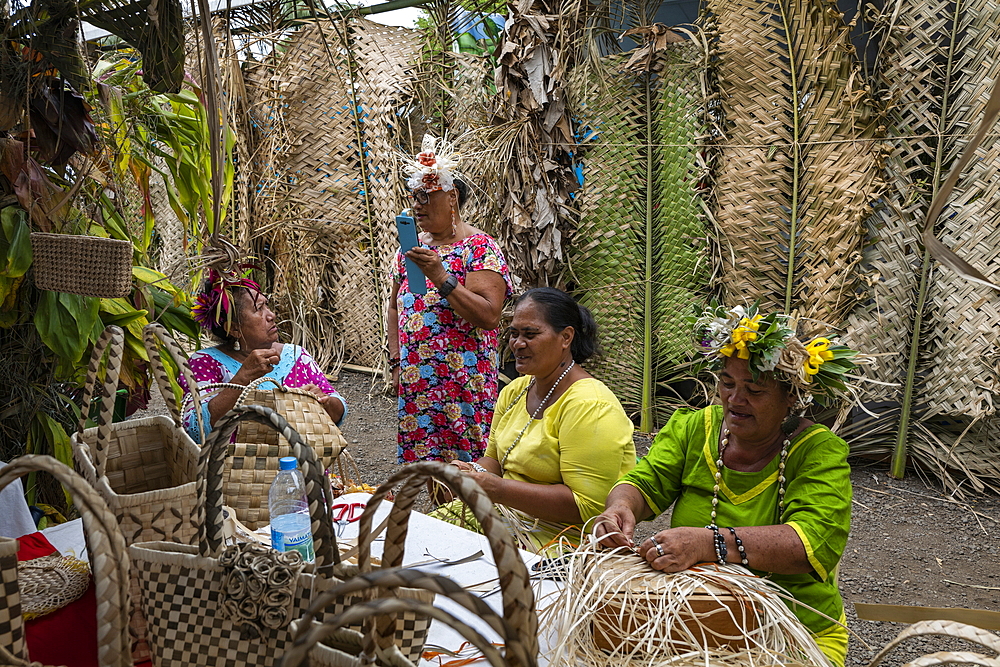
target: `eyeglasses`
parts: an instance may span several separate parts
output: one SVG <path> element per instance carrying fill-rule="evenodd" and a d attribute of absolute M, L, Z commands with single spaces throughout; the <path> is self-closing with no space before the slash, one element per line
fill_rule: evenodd
<path fill-rule="evenodd" d="M 419 189 L 411 192 L 409 196 L 415 203 L 422 205 L 426 205 L 429 201 L 429 193 L 425 190 Z"/>

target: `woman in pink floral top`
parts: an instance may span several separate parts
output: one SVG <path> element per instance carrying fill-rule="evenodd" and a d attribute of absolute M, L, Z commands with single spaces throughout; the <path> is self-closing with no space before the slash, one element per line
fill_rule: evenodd
<path fill-rule="evenodd" d="M 421 227 L 420 245 L 405 254 L 426 276 L 426 294 L 411 292 L 403 254 L 397 251 L 393 275 L 393 291 L 389 299 L 387 328 L 393 379 L 398 388 L 399 431 L 397 456 L 400 463 L 428 460 L 449 461 L 476 461 L 484 454 L 497 393 L 498 328 L 504 300 L 512 294 L 512 283 L 505 258 L 493 238 L 464 222 L 458 213 L 467 196 L 467 186 L 457 178 L 448 191 L 426 180 L 411 191 L 417 224 Z"/>
<path fill-rule="evenodd" d="M 286 386 L 306 389 L 315 393 L 334 422 L 341 423 L 347 412 L 346 402 L 332 386 L 311 356 L 300 346 L 279 343 L 275 316 L 258 285 L 249 279 L 228 278 L 213 271 L 203 290 L 198 296 L 194 311 L 196 319 L 220 341 L 219 345 L 197 351 L 188 359 L 192 374 L 200 390 L 213 383 L 226 383 L 244 386 L 257 378 L 266 377 Z M 227 411 L 233 408 L 240 394 L 239 387 L 229 387 L 209 393 L 209 400 L 202 402 L 201 421 L 207 434 Z M 186 429 L 196 442 L 201 442 L 199 420 L 192 401 L 186 400 L 182 417 Z M 179 382 L 187 395 L 191 392 L 182 375 Z M 266 382 L 258 386 L 263 389 L 273 388 L 274 384 Z"/>

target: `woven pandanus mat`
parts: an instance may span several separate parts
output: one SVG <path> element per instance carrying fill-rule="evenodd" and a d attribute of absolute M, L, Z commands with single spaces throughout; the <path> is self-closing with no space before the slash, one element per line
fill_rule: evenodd
<path fill-rule="evenodd" d="M 396 242 L 393 222 L 395 214 L 405 206 L 397 152 L 408 149 L 402 133 L 401 112 L 412 99 L 415 76 L 411 63 L 416 59 L 420 45 L 413 31 L 385 26 L 362 19 L 352 18 L 334 22 L 322 21 L 298 32 L 269 82 L 281 96 L 281 104 L 259 109 L 272 125 L 280 123 L 289 145 L 276 152 L 276 161 L 291 183 L 281 195 L 305 220 L 285 230 L 274 229 L 288 297 L 302 324 L 317 332 L 318 340 L 339 340 L 349 361 L 370 366 L 380 364 L 384 338 L 383 310 L 389 289 L 388 276 Z M 336 361 L 324 354 L 324 346 L 312 346 L 322 366 Z"/>

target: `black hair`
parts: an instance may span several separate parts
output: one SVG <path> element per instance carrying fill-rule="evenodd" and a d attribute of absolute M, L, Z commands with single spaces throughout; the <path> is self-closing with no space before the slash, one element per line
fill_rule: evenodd
<path fill-rule="evenodd" d="M 458 193 L 458 207 L 460 211 L 469 197 L 469 185 L 463 180 L 457 177 L 453 179 L 453 183 Z"/>
<path fill-rule="evenodd" d="M 231 316 L 231 324 L 239 324 L 241 312 L 243 308 L 241 294 L 245 293 L 249 295 L 249 290 L 241 286 L 230 286 L 228 289 L 230 296 Z M 221 342 L 231 344 L 238 339 L 225 329 L 225 316 L 223 316 L 223 322 L 212 326 L 211 331 L 212 336 Z M 202 290 L 207 293 L 211 292 L 213 286 L 212 282 L 206 280 Z"/>
<path fill-rule="evenodd" d="M 569 294 L 561 290 L 549 287 L 532 288 L 521 295 L 515 302 L 515 307 L 526 300 L 530 300 L 541 307 L 543 317 L 548 325 L 558 332 L 570 326 L 574 327 L 575 335 L 571 344 L 571 353 L 575 362 L 582 364 L 591 358 L 602 354 L 599 340 L 597 324 L 588 308 L 581 305 Z"/>

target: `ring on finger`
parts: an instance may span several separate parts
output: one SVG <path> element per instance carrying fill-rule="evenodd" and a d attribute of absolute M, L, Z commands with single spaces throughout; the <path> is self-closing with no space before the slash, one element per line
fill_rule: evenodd
<path fill-rule="evenodd" d="M 657 553 L 660 557 L 664 556 L 665 554 L 660 543 L 654 541 L 655 549 Z"/>

